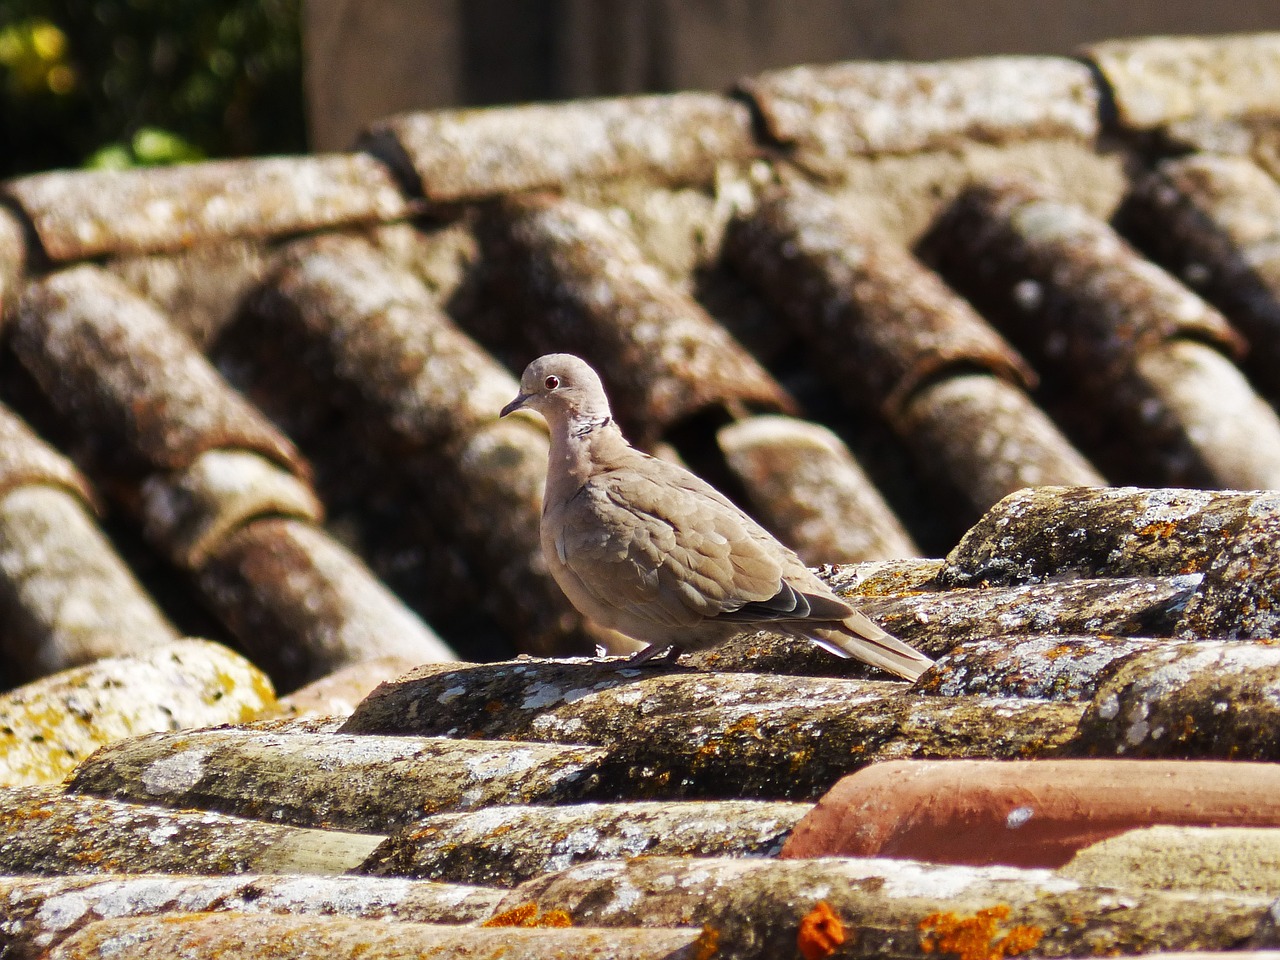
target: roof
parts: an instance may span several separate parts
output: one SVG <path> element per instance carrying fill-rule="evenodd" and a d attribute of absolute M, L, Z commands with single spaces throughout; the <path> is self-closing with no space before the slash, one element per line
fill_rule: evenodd
<path fill-rule="evenodd" d="M 376 123 L 351 153 L 238 160 L 123 172 L 51 171 L 0 185 L 0 646 L 7 692 L 0 704 L 0 889 L 22 957 L 58 943 L 72 956 L 147 942 L 160 953 L 248 937 L 321 949 L 506 950 L 509 957 L 583 952 L 614 956 L 1073 955 L 1276 946 L 1279 654 L 1275 642 L 1280 446 L 1275 356 L 1280 355 L 1279 34 L 1103 42 L 1077 56 L 803 66 L 744 79 L 734 90 L 410 114 Z M 580 353 L 600 370 L 628 436 L 659 455 L 680 458 L 739 500 L 868 614 L 939 661 L 911 687 L 776 635 L 749 635 L 666 668 L 611 670 L 580 655 L 627 645 L 582 620 L 549 580 L 536 535 L 548 440 L 536 418 L 496 419 L 526 361 L 552 349 Z"/>

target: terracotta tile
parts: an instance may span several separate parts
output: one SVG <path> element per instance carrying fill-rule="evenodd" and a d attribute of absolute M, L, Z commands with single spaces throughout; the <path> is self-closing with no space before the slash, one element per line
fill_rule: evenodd
<path fill-rule="evenodd" d="M 841 856 L 887 856 L 947 863 L 1056 867 L 1065 864 L 1079 849 L 1134 828 L 1154 824 L 1245 826 L 1280 826 L 1280 804 L 1276 801 L 1280 772 L 1269 763 L 1082 760 L 1016 761 L 902 761 L 874 765 L 848 777 L 835 786 L 797 827 L 782 852 L 784 859 Z"/>

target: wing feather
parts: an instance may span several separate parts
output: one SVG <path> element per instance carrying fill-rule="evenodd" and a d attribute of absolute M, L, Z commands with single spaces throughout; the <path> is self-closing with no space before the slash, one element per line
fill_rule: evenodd
<path fill-rule="evenodd" d="M 596 475 L 584 485 L 563 517 L 564 525 L 556 545 L 564 564 L 599 603 L 627 615 L 670 627 L 689 627 L 711 619 L 744 624 L 774 620 L 841 619 L 852 611 L 836 598 L 798 589 L 786 577 L 796 565 L 807 576 L 802 563 L 714 488 L 680 468 L 636 452 L 645 459 L 644 470 L 624 467 Z"/>

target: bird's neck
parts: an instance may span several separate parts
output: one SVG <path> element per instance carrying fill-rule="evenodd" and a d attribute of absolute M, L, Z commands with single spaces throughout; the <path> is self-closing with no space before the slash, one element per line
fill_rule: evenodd
<path fill-rule="evenodd" d="M 548 473 L 546 502 L 559 502 L 572 496 L 597 470 L 595 464 L 608 461 L 616 452 L 630 447 L 617 425 L 608 414 L 597 416 L 585 416 L 571 417 L 551 431 L 550 459 L 553 466 Z"/>

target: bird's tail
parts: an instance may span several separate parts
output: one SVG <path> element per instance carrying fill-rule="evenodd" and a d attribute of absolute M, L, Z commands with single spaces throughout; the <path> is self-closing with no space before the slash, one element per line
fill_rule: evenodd
<path fill-rule="evenodd" d="M 913 681 L 933 664 L 932 660 L 885 631 L 863 614 L 855 610 L 837 626 L 829 627 L 806 626 L 805 635 L 819 646 L 838 656 L 856 659 L 908 680 Z"/>

